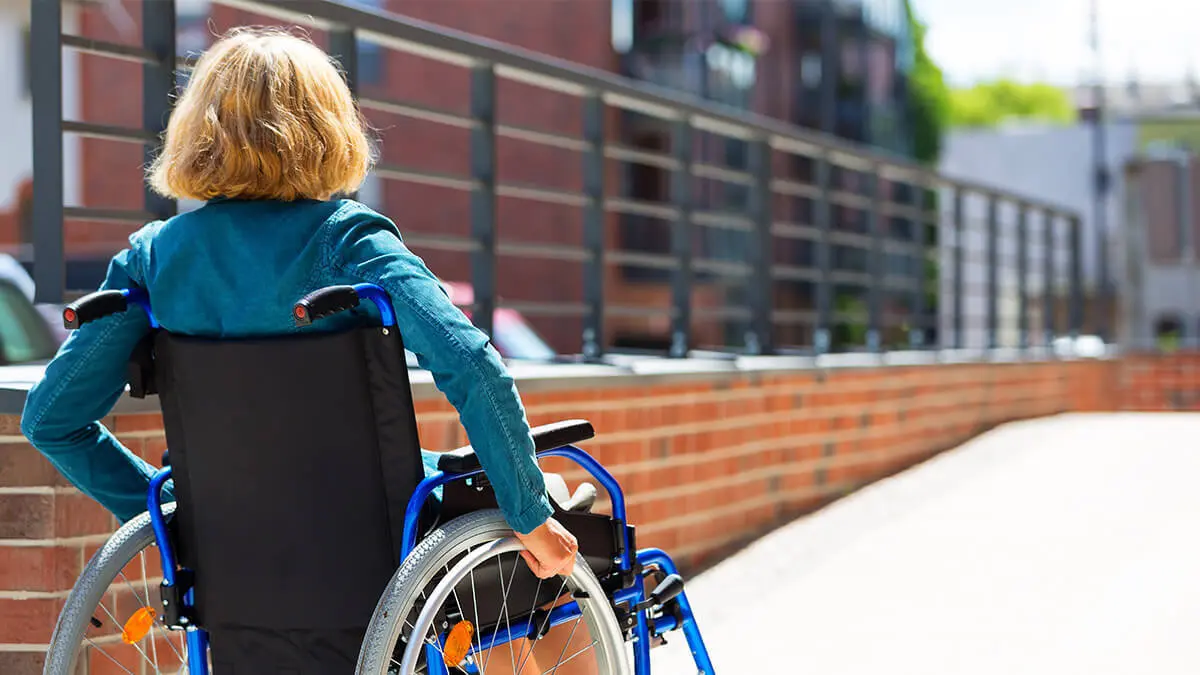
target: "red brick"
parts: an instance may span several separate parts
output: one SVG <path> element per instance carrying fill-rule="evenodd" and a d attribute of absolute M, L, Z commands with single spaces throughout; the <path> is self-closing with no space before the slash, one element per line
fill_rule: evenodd
<path fill-rule="evenodd" d="M 42 454 L 24 441 L 15 440 L 0 442 L 0 487 L 22 487 L 62 485 L 66 482 Z"/>
<path fill-rule="evenodd" d="M 54 507 L 53 494 L 0 494 L 0 539 L 35 539 L 50 538 L 54 536 Z"/>
<path fill-rule="evenodd" d="M 115 521 L 112 515 L 91 498 L 81 493 L 61 493 L 55 496 L 55 534 L 62 538 L 83 536 L 109 533 L 115 530 Z"/>
<path fill-rule="evenodd" d="M 41 651 L 33 652 L 0 651 L 0 673 L 7 675 L 41 675 L 44 667 L 44 655 Z"/>
<path fill-rule="evenodd" d="M 58 613 L 61 601 L 42 598 L 18 600 L 0 598 L 0 643 L 17 644 L 44 644 L 48 642 Z"/>
<path fill-rule="evenodd" d="M 72 587 L 82 568 L 80 549 L 76 548 L 46 546 L 48 547 L 0 547 L 0 590 L 15 591 L 36 591 L 49 592 L 65 590 Z"/>

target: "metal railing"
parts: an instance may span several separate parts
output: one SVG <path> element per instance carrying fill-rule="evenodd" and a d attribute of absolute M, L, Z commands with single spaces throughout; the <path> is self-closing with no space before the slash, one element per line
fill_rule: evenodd
<path fill-rule="evenodd" d="M 449 252 L 469 260 L 473 321 L 490 333 L 496 308 L 508 306 L 538 320 L 578 323 L 578 350 L 592 359 L 611 349 L 610 323 L 650 316 L 667 320 L 670 355 L 683 356 L 698 345 L 696 324 L 717 321 L 731 337 L 716 346 L 752 354 L 863 348 L 1000 347 L 1015 333 L 1014 348 L 1048 343 L 1057 335 L 1080 332 L 1083 321 L 1079 215 L 1073 211 L 936 173 L 914 162 L 768 118 L 711 105 L 691 97 L 406 18 L 324 0 L 217 0 L 219 4 L 315 31 L 341 63 L 365 113 L 404 118 L 461 130 L 469 135 L 469 168 L 459 175 L 386 158 L 374 170 L 380 180 L 469 193 L 469 231 L 463 236 L 422 228 L 404 235 L 413 250 Z M 65 286 L 66 246 L 64 224 L 72 220 L 134 224 L 174 215 L 177 205 L 146 190 L 139 208 L 64 205 L 63 134 L 142 145 L 148 162 L 168 116 L 178 68 L 188 65 L 176 55 L 174 2 L 142 2 L 141 44 L 129 45 L 64 34 L 62 2 L 32 3 L 35 269 L 38 300 L 57 303 L 73 292 Z M 63 119 L 63 50 L 142 64 L 142 127 L 134 128 Z M 469 72 L 467 111 L 397 97 L 388 87 L 359 87 L 359 49 L 365 43 Z M 567 263 L 581 281 L 578 299 L 501 299 L 496 289 L 501 257 Z M 579 242 L 545 243 L 499 235 L 498 204 L 507 199 L 576 210 L 581 224 Z M 506 81 L 576 100 L 579 127 L 571 133 L 506 122 L 500 117 L 497 90 Z M 498 144 L 519 143 L 573 155 L 581 180 L 571 188 L 505 181 L 498 168 Z M 646 166 L 669 177 L 669 196 L 653 200 L 625 193 L 613 185 L 610 163 Z M 666 251 L 613 245 L 615 225 L 640 220 L 667 228 Z M 648 149 L 612 134 L 615 109 L 662 130 L 669 149 Z M 612 268 L 660 270 L 663 303 L 640 304 L 624 299 L 630 282 Z M 735 167 L 696 151 L 701 137 L 734 140 L 745 160 Z M 737 209 L 704 196 L 725 189 L 741 190 Z M 846 327 L 863 329 L 838 345 L 834 333 Z M 696 302 L 698 292 L 726 300 Z M 978 288 L 968 284 L 974 272 L 984 276 Z M 1016 310 L 1002 308 L 1015 294 Z"/>

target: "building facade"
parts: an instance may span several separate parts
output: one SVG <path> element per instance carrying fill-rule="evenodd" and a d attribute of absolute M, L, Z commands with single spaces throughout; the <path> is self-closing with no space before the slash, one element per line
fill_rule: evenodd
<path fill-rule="evenodd" d="M 467 4 L 427 0 L 351 0 L 364 8 L 396 13 L 587 66 L 622 74 L 730 107 L 760 113 L 906 154 L 905 73 L 912 60 L 902 0 L 852 2 L 740 0 L 573 0 L 569 3 L 528 0 Z M 364 106 L 378 140 L 382 170 L 363 187 L 359 198 L 393 217 L 404 232 L 432 237 L 470 234 L 470 195 L 443 185 L 417 184 L 394 178 L 405 167 L 463 175 L 469 171 L 470 145 L 466 130 L 390 112 L 387 105 Z M 403 102 L 464 115 L 470 108 L 469 73 L 462 68 L 402 53 L 360 38 L 356 86 L 360 97 L 385 103 Z M 67 162 L 72 203 L 114 209 L 142 209 L 144 154 L 138 144 L 68 136 L 68 147 L 77 147 L 78 157 Z M 610 264 L 605 291 L 611 303 L 632 309 L 607 323 L 607 343 L 664 350 L 669 344 L 670 273 L 658 266 Z M 78 71 L 76 120 L 134 128 L 141 126 L 141 68 L 137 63 L 67 52 Z M 497 213 L 501 238 L 541 245 L 579 245 L 583 235 L 578 208 L 501 195 Z M 580 134 L 580 100 L 504 80 L 498 83 L 497 114 L 501 123 L 565 135 Z M 502 256 L 497 266 L 501 300 L 576 303 L 583 293 L 577 262 L 525 261 Z M 498 168 L 501 181 L 576 190 L 583 177 L 578 155 L 506 138 L 498 141 Z M 73 221 L 67 221 L 67 288 L 90 289 L 102 278 L 109 257 L 141 223 Z M 194 56 L 231 26 L 276 24 L 278 20 L 207 0 L 176 0 L 178 56 Z M 78 6 L 68 32 L 117 43 L 140 43 L 140 1 L 114 0 Z M 670 224 L 652 217 L 610 215 L 607 248 L 646 257 L 670 252 Z M 670 175 L 651 166 L 613 161 L 605 169 L 609 193 L 648 202 L 670 202 Z M 605 133 L 636 149 L 669 153 L 669 130 L 660 122 L 610 108 Z M 746 260 L 749 242 L 745 232 L 696 227 L 695 256 L 717 263 Z M 749 196 L 745 187 L 700 180 L 693 190 L 698 209 L 744 213 Z M 745 303 L 746 286 L 700 272 L 693 301 L 701 309 Z M 696 139 L 696 161 L 744 170 L 748 160 L 744 142 L 708 136 Z M 460 248 L 414 246 L 435 272 L 453 282 L 470 280 L 470 254 Z M 738 319 L 697 319 L 694 346 L 738 346 L 746 333 Z M 581 325 L 577 319 L 534 319 L 535 327 L 560 351 L 577 352 Z M 800 266 L 813 265 L 811 242 L 779 242 L 776 262 Z M 776 293 L 779 309 L 812 309 L 812 288 L 782 285 Z M 796 199 L 794 204 L 777 207 L 777 219 L 803 222 L 813 205 Z M 833 227 L 862 230 L 864 214 L 838 206 Z M 835 265 L 862 266 L 865 256 L 850 249 L 836 256 Z M 800 160 L 786 170 L 797 180 L 812 180 L 812 167 Z M 853 179 L 834 176 L 843 190 L 856 190 Z M 880 189 L 897 199 L 904 186 L 884 185 Z M 327 47 L 327 35 L 313 30 L 313 40 Z M 805 342 L 812 336 L 795 334 L 784 341 Z M 28 241 L 19 233 L 8 236 L 18 246 Z M 819 110 L 834 110 L 830 119 L 812 115 Z"/>

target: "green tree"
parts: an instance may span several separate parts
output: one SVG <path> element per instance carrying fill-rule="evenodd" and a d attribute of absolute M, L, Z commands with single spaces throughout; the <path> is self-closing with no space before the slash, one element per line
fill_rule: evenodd
<path fill-rule="evenodd" d="M 1034 120 L 1057 124 L 1070 124 L 1076 120 L 1076 111 L 1066 91 L 1053 85 L 1042 83 L 1022 83 L 1002 78 L 996 80 L 978 83 L 968 88 L 951 90 L 950 95 L 950 121 L 953 126 L 981 128 L 995 127 L 1008 120 Z"/>
<path fill-rule="evenodd" d="M 936 164 L 940 156 L 942 139 L 950 119 L 950 94 L 941 69 L 928 54 L 925 47 L 925 40 L 929 27 L 917 18 L 913 10 L 910 0 L 906 0 L 904 4 L 913 44 L 914 56 L 913 66 L 909 75 L 908 106 L 913 138 L 913 154 L 918 161 L 930 165 Z"/>

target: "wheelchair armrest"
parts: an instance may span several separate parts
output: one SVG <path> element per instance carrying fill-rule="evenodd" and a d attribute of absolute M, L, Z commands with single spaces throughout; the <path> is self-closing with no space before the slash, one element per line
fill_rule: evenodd
<path fill-rule="evenodd" d="M 581 442 L 593 438 L 595 434 L 592 424 L 585 420 L 568 420 L 532 428 L 531 435 L 535 444 L 535 452 L 540 453 Z M 469 445 L 441 454 L 438 460 L 438 469 L 446 473 L 457 474 L 479 470 L 481 466 L 473 448 Z"/>

